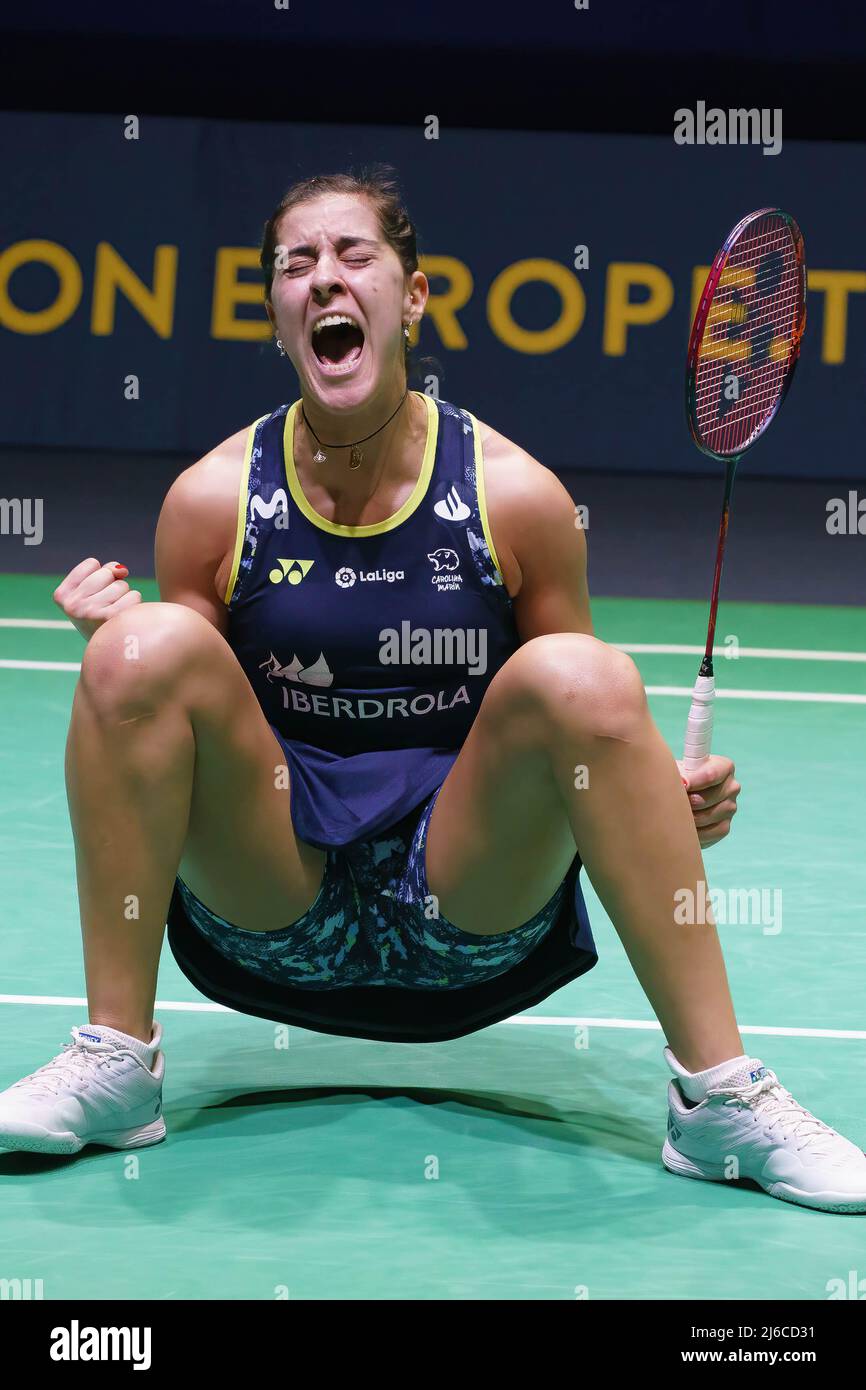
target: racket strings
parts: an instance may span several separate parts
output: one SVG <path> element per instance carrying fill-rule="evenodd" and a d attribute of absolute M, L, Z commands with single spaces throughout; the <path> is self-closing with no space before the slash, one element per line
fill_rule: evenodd
<path fill-rule="evenodd" d="M 718 454 L 731 455 L 744 451 L 766 425 L 778 406 L 792 362 L 796 358 L 802 313 L 801 271 L 794 240 L 787 222 L 775 213 L 752 222 L 729 251 L 706 309 L 697 359 L 693 409 L 695 425 L 702 441 Z"/>

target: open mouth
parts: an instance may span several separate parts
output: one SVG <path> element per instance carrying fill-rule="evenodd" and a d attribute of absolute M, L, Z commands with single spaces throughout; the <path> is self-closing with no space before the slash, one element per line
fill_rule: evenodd
<path fill-rule="evenodd" d="M 313 350 L 321 367 L 327 372 L 338 373 L 350 370 L 360 359 L 365 340 L 362 328 L 348 315 L 329 315 L 315 325 L 312 337 Z"/>

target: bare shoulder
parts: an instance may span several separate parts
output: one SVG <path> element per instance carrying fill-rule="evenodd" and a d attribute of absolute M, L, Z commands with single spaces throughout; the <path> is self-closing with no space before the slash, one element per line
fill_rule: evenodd
<path fill-rule="evenodd" d="M 519 592 L 522 581 L 521 557 L 538 544 L 549 542 L 552 530 L 562 526 L 572 529 L 574 525 L 574 504 L 567 490 L 552 471 L 520 446 L 479 420 L 484 466 L 484 485 L 491 531 L 507 588 L 512 596 Z"/>
<path fill-rule="evenodd" d="M 156 567 L 161 589 L 164 581 L 170 589 L 183 574 L 200 591 L 206 589 L 222 598 L 233 558 L 237 525 L 239 490 L 249 426 L 229 437 L 180 473 L 169 489 L 164 500 L 156 533 Z"/>

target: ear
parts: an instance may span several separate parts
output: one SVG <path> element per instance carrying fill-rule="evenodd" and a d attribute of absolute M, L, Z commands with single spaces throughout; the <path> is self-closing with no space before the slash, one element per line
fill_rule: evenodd
<path fill-rule="evenodd" d="M 272 327 L 276 328 L 276 322 L 275 313 L 269 297 L 265 298 L 265 306 L 268 318 Z"/>

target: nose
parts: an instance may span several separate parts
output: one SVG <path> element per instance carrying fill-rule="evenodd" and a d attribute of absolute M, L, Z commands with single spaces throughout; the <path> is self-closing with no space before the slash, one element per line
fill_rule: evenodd
<path fill-rule="evenodd" d="M 326 299 L 346 286 L 339 272 L 338 264 L 333 256 L 329 253 L 324 253 L 318 260 L 311 282 L 312 291 L 320 298 Z"/>

